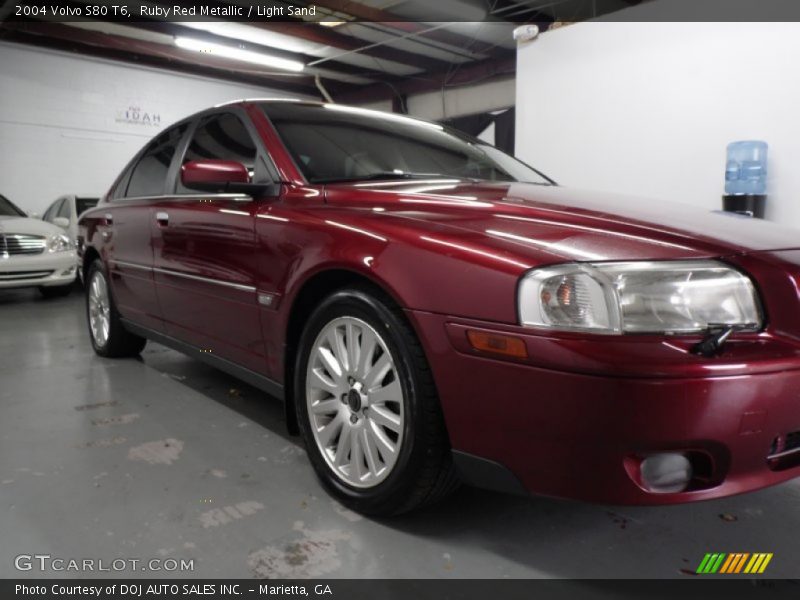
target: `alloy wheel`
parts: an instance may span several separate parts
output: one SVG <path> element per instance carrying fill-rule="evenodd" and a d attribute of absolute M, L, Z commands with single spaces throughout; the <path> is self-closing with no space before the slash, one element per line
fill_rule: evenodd
<path fill-rule="evenodd" d="M 358 488 L 370 488 L 379 484 L 388 477 L 396 463 L 403 441 L 404 413 L 404 394 L 395 360 L 382 337 L 366 321 L 353 317 L 338 317 L 323 327 L 313 344 L 306 372 L 306 399 L 311 430 L 316 444 L 333 473 L 345 483 Z"/>
<path fill-rule="evenodd" d="M 88 313 L 89 323 L 93 339 L 98 346 L 102 347 L 107 343 L 110 329 L 110 306 L 107 283 L 104 275 L 99 271 L 95 271 L 90 282 L 88 290 L 88 304 L 89 308 Z"/>

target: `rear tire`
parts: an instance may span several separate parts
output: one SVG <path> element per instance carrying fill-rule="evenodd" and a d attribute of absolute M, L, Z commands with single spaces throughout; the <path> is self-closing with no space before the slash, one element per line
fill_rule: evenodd
<path fill-rule="evenodd" d="M 295 372 L 295 410 L 311 463 L 325 487 L 346 506 L 361 513 L 378 516 L 396 515 L 438 501 L 457 487 L 458 483 L 451 457 L 449 442 L 434 383 L 423 349 L 400 309 L 380 292 L 365 286 L 343 289 L 326 298 L 310 317 L 300 340 Z"/>
<path fill-rule="evenodd" d="M 88 269 L 85 281 L 87 320 L 90 338 L 94 350 L 98 355 L 109 358 L 130 357 L 139 355 L 145 346 L 147 340 L 126 330 L 122 323 L 114 302 L 106 271 L 101 259 L 95 259 Z"/>
<path fill-rule="evenodd" d="M 51 286 L 39 286 L 38 289 L 42 296 L 47 299 L 53 298 L 66 297 L 71 293 L 74 286 L 74 282 L 67 285 Z"/>

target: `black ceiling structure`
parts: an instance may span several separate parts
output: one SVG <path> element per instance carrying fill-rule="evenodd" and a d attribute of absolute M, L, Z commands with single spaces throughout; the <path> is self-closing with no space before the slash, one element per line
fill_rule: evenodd
<path fill-rule="evenodd" d="M 511 33 L 516 26 L 533 22 L 545 31 L 554 21 L 576 21 L 596 16 L 601 1 L 607 10 L 616 10 L 637 2 L 630 0 L 440 0 L 434 3 L 421 0 L 384 1 L 378 9 L 374 0 L 319 0 L 313 3 L 293 2 L 316 6 L 315 16 L 240 22 L 217 20 L 209 23 L 150 18 L 116 22 L 84 18 L 67 22 L 44 18 L 21 18 L 9 13 L 8 6 L 0 10 L 0 40 L 27 44 L 267 87 L 290 93 L 321 97 L 321 88 L 335 100 L 353 103 L 390 100 L 401 106 L 406 95 L 507 78 L 515 73 L 516 46 Z M 300 62 L 306 67 L 300 72 L 287 72 L 264 66 L 238 62 L 177 47 L 173 41 L 182 36 Z M 219 10 L 242 5 L 232 0 L 203 3 Z M 165 0 L 156 0 L 148 4 L 163 7 L 172 4 Z M 290 4 L 275 1 L 275 6 Z"/>

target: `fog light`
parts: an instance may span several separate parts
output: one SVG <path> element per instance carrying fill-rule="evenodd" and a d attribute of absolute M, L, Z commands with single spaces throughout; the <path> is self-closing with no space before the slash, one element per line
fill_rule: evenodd
<path fill-rule="evenodd" d="M 641 479 L 643 484 L 648 491 L 658 493 L 673 493 L 680 492 L 686 489 L 693 475 L 692 466 L 686 455 L 674 453 L 664 453 L 650 456 L 643 460 L 640 466 Z"/>

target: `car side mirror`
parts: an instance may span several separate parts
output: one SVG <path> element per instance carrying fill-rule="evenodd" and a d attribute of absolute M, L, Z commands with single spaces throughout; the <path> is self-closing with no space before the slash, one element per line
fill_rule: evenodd
<path fill-rule="evenodd" d="M 212 159 L 208 160 L 189 161 L 181 167 L 181 181 L 185 187 L 196 190 L 220 193 L 241 193 L 253 196 L 270 194 L 275 186 L 271 184 L 265 184 L 251 183 L 249 172 L 243 164 L 233 161 Z"/>
<path fill-rule="evenodd" d="M 64 229 L 66 229 L 69 227 L 70 223 L 69 219 L 68 219 L 64 217 L 55 217 L 52 222 L 55 225 Z"/>

